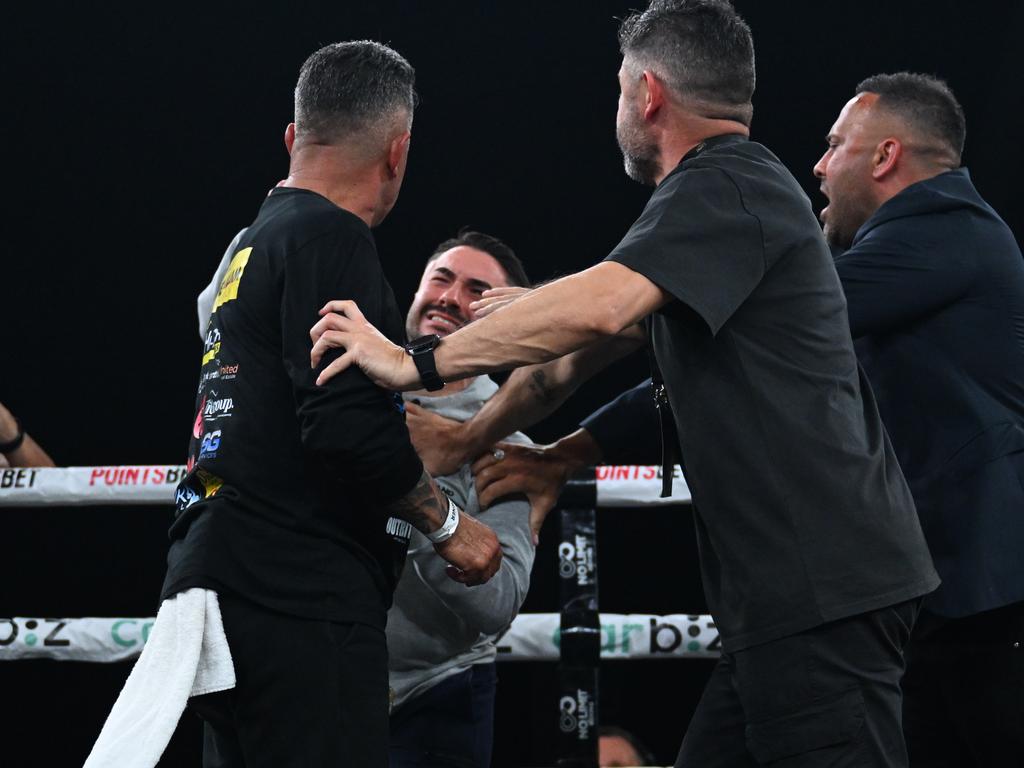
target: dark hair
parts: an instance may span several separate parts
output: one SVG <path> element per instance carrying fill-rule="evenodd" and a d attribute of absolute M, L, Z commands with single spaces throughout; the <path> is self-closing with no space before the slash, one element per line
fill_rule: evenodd
<path fill-rule="evenodd" d="M 295 91 L 295 120 L 298 133 L 308 135 L 320 142 L 333 143 L 376 126 L 396 113 L 405 111 L 410 121 L 416 104 L 415 71 L 408 61 L 388 46 L 372 41 L 362 40 L 336 43 L 321 48 L 308 57 L 301 68 Z"/>
<path fill-rule="evenodd" d="M 753 108 L 751 101 L 755 86 L 755 66 L 753 41 L 749 27 L 727 0 L 651 0 L 647 9 L 627 17 L 618 29 L 621 54 L 633 58 L 639 65 L 652 68 L 679 96 L 701 102 L 713 109 L 705 116 L 736 120 L 748 126 L 752 118 Z"/>
<path fill-rule="evenodd" d="M 880 74 L 864 79 L 856 88 L 856 94 L 868 92 L 879 95 L 878 106 L 895 116 L 924 138 L 938 143 L 942 148 L 935 147 L 939 154 L 951 153 L 954 166 L 959 166 L 966 135 L 966 123 L 963 110 L 949 87 L 943 80 L 929 75 L 907 72 L 900 72 L 892 74 Z"/>
<path fill-rule="evenodd" d="M 513 251 L 511 247 L 496 237 L 462 227 L 458 232 L 456 237 L 448 239 L 438 245 L 427 260 L 428 264 L 450 249 L 461 246 L 471 247 L 484 252 L 493 257 L 504 271 L 509 284 L 513 286 L 530 287 L 531 283 L 520 260 Z"/>
<path fill-rule="evenodd" d="M 617 737 L 622 739 L 629 743 L 640 759 L 640 765 L 647 766 L 652 766 L 656 763 L 653 753 L 631 732 L 621 727 L 610 725 L 600 725 L 597 730 L 598 737 Z"/>

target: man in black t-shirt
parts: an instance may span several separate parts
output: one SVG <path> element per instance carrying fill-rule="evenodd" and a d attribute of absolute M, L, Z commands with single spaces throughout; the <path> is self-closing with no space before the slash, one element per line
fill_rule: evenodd
<path fill-rule="evenodd" d="M 769 150 L 747 139 L 755 75 L 750 30 L 728 3 L 717 0 L 658 0 L 623 23 L 617 134 L 629 176 L 657 187 L 643 213 L 605 262 L 547 285 L 446 338 L 432 355 L 439 376 L 453 378 L 548 360 L 627 332 L 649 316 L 651 342 L 664 379 L 695 508 L 704 587 L 723 640 L 723 654 L 685 736 L 677 766 L 904 766 L 907 758 L 899 723 L 902 651 L 922 597 L 938 584 L 908 490 L 855 357 L 840 284 L 811 206 L 795 180 Z M 420 386 L 418 372 L 401 349 L 371 331 L 354 302 L 339 300 L 315 327 L 314 361 L 338 344 L 346 347 L 346 357 L 325 367 L 321 381 L 355 363 L 379 384 L 404 389 Z"/>
<path fill-rule="evenodd" d="M 237 680 L 235 689 L 191 700 L 206 722 L 205 764 L 220 766 L 383 766 L 387 765 L 388 687 L 384 621 L 404 559 L 410 523 L 428 537 L 456 580 L 472 585 L 486 581 L 497 570 L 501 553 L 493 531 L 458 509 L 425 473 L 411 444 L 399 401 L 355 369 L 318 388 L 310 361 L 309 327 L 327 300 L 340 292 L 359 296 L 368 317 L 396 344 L 404 341 L 403 321 L 379 262 L 370 228 L 383 221 L 397 197 L 405 171 L 414 102 L 413 69 L 399 54 L 378 43 L 363 41 L 329 45 L 311 55 L 301 69 L 295 96 L 295 119 L 284 135 L 291 158 L 289 176 L 272 191 L 237 245 L 215 297 L 206 335 L 186 479 L 180 484 L 162 600 L 194 588 L 216 591 Z"/>

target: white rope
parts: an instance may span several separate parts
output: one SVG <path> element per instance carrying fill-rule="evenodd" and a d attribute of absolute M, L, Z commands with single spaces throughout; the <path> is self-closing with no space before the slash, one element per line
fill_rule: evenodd
<path fill-rule="evenodd" d="M 51 468 L 7 468 L 0 470 L 0 507 L 29 507 L 53 505 L 108 505 L 115 504 L 152 505 L 173 503 L 176 486 L 185 473 L 184 465 L 116 466 Z M 659 497 L 661 486 L 661 468 L 657 466 L 601 466 L 596 468 L 597 507 L 605 508 L 664 506 L 690 502 L 690 494 L 679 467 L 675 468 L 672 497 L 665 499 Z"/>
<path fill-rule="evenodd" d="M 59 468 L 11 468 L 0 470 L 0 506 L 52 506 L 129 504 L 138 505 L 161 504 L 165 505 L 173 502 L 176 486 L 185 474 L 184 465 L 147 465 L 139 466 L 75 467 Z"/>
<path fill-rule="evenodd" d="M 140 655 L 155 618 L 101 618 L 91 617 L 58 619 L 16 617 L 0 620 L 0 662 L 26 659 L 45 659 L 107 663 L 132 659 Z M 602 636 L 601 659 L 717 658 L 719 645 L 718 633 L 710 616 L 601 613 L 600 617 Z M 559 660 L 559 615 L 555 613 L 520 614 L 498 642 L 498 659 L 502 661 Z"/>

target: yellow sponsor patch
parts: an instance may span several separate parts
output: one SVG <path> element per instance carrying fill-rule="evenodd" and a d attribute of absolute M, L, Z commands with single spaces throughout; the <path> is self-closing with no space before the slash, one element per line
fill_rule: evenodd
<path fill-rule="evenodd" d="M 220 352 L 221 342 L 216 342 L 203 356 L 201 365 L 204 366 L 215 359 Z"/>
<path fill-rule="evenodd" d="M 220 284 L 213 306 L 213 312 L 217 311 L 219 307 L 228 302 L 237 298 L 238 287 L 243 273 L 252 251 L 252 247 L 248 247 L 239 251 L 234 255 Z"/>

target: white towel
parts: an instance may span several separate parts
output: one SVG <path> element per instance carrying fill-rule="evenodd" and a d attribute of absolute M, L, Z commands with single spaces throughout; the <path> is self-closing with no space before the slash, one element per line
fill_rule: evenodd
<path fill-rule="evenodd" d="M 236 685 L 234 668 L 224 631 L 216 592 L 193 587 L 163 602 L 142 653 L 130 674 L 83 768 L 152 768 L 157 764 L 175 729 L 189 697 L 230 689 Z"/>

